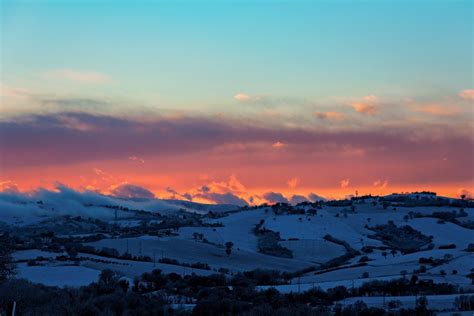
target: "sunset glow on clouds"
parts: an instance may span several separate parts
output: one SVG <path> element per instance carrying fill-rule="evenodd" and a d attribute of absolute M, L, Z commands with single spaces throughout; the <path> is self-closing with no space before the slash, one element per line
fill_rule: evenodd
<path fill-rule="evenodd" d="M 362 98 L 362 99 L 351 104 L 355 111 L 363 114 L 374 115 L 377 113 L 378 109 L 378 101 L 377 97 L 373 95 L 369 95 Z"/>
<path fill-rule="evenodd" d="M 260 4 L 236 6 L 221 4 L 182 7 L 177 3 L 158 10 L 118 3 L 113 9 L 78 3 L 76 10 L 53 2 L 41 6 L 28 2 L 6 3 L 2 23 L 5 29 L 0 114 L 0 189 L 28 191 L 43 187 L 52 189 L 60 183 L 78 190 L 90 190 L 123 197 L 159 197 L 211 203 L 230 203 L 239 205 L 338 197 L 356 194 L 385 194 L 398 191 L 431 190 L 451 196 L 474 191 L 473 166 L 474 161 L 472 56 L 468 2 L 447 8 L 441 3 L 426 8 L 422 1 L 415 5 L 426 11 L 426 18 L 410 11 L 403 14 L 404 3 L 396 12 L 382 4 L 349 5 L 352 14 L 343 14 L 323 2 L 300 3 L 290 8 Z M 321 31 L 327 19 L 347 26 L 343 29 Z M 406 25 L 393 25 L 382 17 L 402 15 Z M 77 27 L 72 17 L 86 17 L 91 29 Z M 356 21 L 369 16 L 375 25 L 369 31 Z M 433 22 L 442 16 L 454 22 L 437 26 Z M 24 26 L 33 17 L 36 24 L 34 32 Z M 383 30 L 393 35 L 381 37 L 377 30 Z M 165 29 L 174 29 L 174 36 L 170 37 Z"/>

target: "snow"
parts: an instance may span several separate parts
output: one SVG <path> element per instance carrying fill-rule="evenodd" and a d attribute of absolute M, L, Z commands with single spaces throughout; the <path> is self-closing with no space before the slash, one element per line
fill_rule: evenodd
<path fill-rule="evenodd" d="M 204 275 L 204 276 L 217 273 L 214 271 L 206 270 L 167 264 L 137 261 L 116 259 L 81 253 L 79 257 L 99 259 L 106 262 L 101 262 L 86 260 L 81 261 L 81 265 L 85 267 L 99 271 L 99 272 L 105 269 L 110 269 L 122 274 L 126 277 L 132 279 L 135 277 L 139 277 L 146 272 L 150 272 L 155 269 L 159 269 L 165 274 L 174 273 L 179 274 L 182 276 L 191 274 Z M 107 262 L 114 262 L 111 264 Z"/>
<path fill-rule="evenodd" d="M 76 191 L 61 184 L 54 190 L 40 189 L 36 191 L 27 193 L 11 192 L 0 192 L 0 222 L 16 226 L 23 226 L 37 223 L 48 218 L 54 218 L 67 215 L 72 216 L 80 216 L 84 218 L 95 218 L 105 220 L 114 220 L 115 216 L 116 210 L 111 208 L 103 207 L 104 205 L 124 207 L 133 210 L 143 210 L 164 215 L 176 214 L 180 210 L 196 213 L 204 214 L 210 211 L 216 212 L 227 211 L 237 208 L 231 205 L 210 205 L 181 201 L 172 201 L 156 199 L 128 199 L 105 195 L 90 191 Z M 117 214 L 118 218 L 127 218 L 135 213 L 131 211 L 117 210 Z"/>
<path fill-rule="evenodd" d="M 213 268 L 218 269 L 222 267 L 235 271 L 246 271 L 260 268 L 275 269 L 283 271 L 293 271 L 307 267 L 312 264 L 307 261 L 275 257 L 245 250 L 239 250 L 234 248 L 230 256 L 226 254 L 224 248 L 217 247 L 213 245 L 200 242 L 171 237 L 172 238 L 164 238 L 146 239 L 134 238 L 124 239 L 106 239 L 86 244 L 97 248 L 108 247 L 117 249 L 121 253 L 126 252 L 128 242 L 128 250 L 133 255 L 149 255 L 152 259 L 154 255 L 158 258 L 164 257 L 173 259 L 190 264 L 199 262 L 208 264 Z"/>
<path fill-rule="evenodd" d="M 155 263 L 116 259 L 81 253 L 77 256 L 82 258 L 79 266 L 67 266 L 63 261 L 59 264 L 53 259 L 64 253 L 53 253 L 37 250 L 16 251 L 13 255 L 15 261 L 35 259 L 39 256 L 50 259 L 42 266 L 29 267 L 21 262 L 19 277 L 24 277 L 36 282 L 47 282 L 59 285 L 79 286 L 95 281 L 101 270 L 108 268 L 116 271 L 131 279 L 157 268 L 166 273 L 210 275 L 225 267 L 232 273 L 253 270 L 258 268 L 285 271 L 295 271 L 324 263 L 345 253 L 344 246 L 324 240 L 324 236 L 330 234 L 335 238 L 348 242 L 356 251 L 367 245 L 379 247 L 384 246 L 382 242 L 368 237 L 374 233 L 367 228 L 393 221 L 398 226 L 408 225 L 428 236 L 433 236 L 434 249 L 403 255 L 399 251 L 393 256 L 389 250 L 376 249 L 371 253 L 364 253 L 352 259 L 339 269 L 318 274 L 308 273 L 292 280 L 289 284 L 274 287 L 283 292 L 304 291 L 316 286 L 326 289 L 341 285 L 348 287 L 361 285 L 372 280 L 388 280 L 400 278 L 404 270 L 408 278 L 421 266 L 419 262 L 420 257 L 440 259 L 453 258 L 436 268 L 426 264 L 427 272 L 418 274 L 419 279 L 430 279 L 436 282 L 447 282 L 471 290 L 470 280 L 466 276 L 473 267 L 474 254 L 463 251 L 468 244 L 474 242 L 474 231 L 448 222 L 441 224 L 434 218 L 403 219 L 410 212 L 429 214 L 438 211 L 452 211 L 452 207 L 398 207 L 395 211 L 391 208 L 384 210 L 380 204 L 355 203 L 355 213 L 344 207 L 322 207 L 315 216 L 299 215 L 275 215 L 270 208 L 233 211 L 220 218 L 202 217 L 206 224 L 219 224 L 223 226 L 182 227 L 175 231 L 178 236 L 162 237 L 144 235 L 132 238 L 107 238 L 99 241 L 83 244 L 93 246 L 99 250 L 104 247 L 115 248 L 121 255 L 127 251 L 136 256 L 147 256 L 157 259 Z M 264 227 L 280 233 L 281 245 L 293 251 L 294 258 L 280 258 L 259 253 L 257 249 L 257 238 L 253 231 L 255 227 L 263 219 Z M 82 226 L 70 231 L 68 219 L 51 217 L 48 222 L 41 222 L 42 228 L 54 229 L 57 235 L 69 232 L 78 236 L 92 232 L 94 227 Z M 152 209 L 159 212 L 165 209 L 170 212 L 161 202 L 150 200 L 120 200 L 125 206 Z M 193 264 L 199 262 L 208 264 L 212 270 L 196 269 L 174 265 L 159 263 L 160 258 L 174 259 L 181 263 Z M 129 227 L 140 225 L 140 220 L 127 212 L 127 217 L 119 218 L 119 225 Z M 201 213 L 210 207 L 190 203 L 182 205 L 178 203 L 172 207 L 197 207 Z M 363 255 L 371 259 L 363 267 L 347 267 L 358 262 Z M 230 240 L 234 244 L 230 256 L 225 253 L 224 244 Z M 455 243 L 456 249 L 437 249 L 441 245 L 445 245 Z M 201 234 L 207 242 L 193 238 L 194 232 Z M 1 220 L 8 219 L 15 213 L 2 214 Z M 468 217 L 461 219 L 472 218 L 474 213 L 472 209 L 467 209 Z M 25 207 L 37 207 L 36 203 L 27 203 Z M 369 278 L 361 278 L 364 272 L 369 274 Z M 219 207 L 213 206 L 213 211 L 219 212 Z M 37 218 L 44 219 L 45 214 L 40 214 Z M 384 250 L 388 256 L 381 255 Z M 11 198 L 8 203 L 15 203 Z"/>
<path fill-rule="evenodd" d="M 12 256 L 15 261 L 19 260 L 23 260 L 36 259 L 37 257 L 50 258 L 54 258 L 58 256 L 64 255 L 64 252 L 56 253 L 55 253 L 34 249 L 30 250 L 23 250 L 14 252 Z"/>
<path fill-rule="evenodd" d="M 280 244 L 285 247 L 293 251 L 294 258 L 302 260 L 307 260 L 319 264 L 326 262 L 345 253 L 345 248 L 342 246 L 337 244 L 331 243 L 325 240 L 307 239 L 303 239 L 299 240 L 293 240 L 281 241 Z"/>
<path fill-rule="evenodd" d="M 38 283 L 50 286 L 66 287 L 64 286 L 77 287 L 87 285 L 98 280 L 100 271 L 81 266 L 28 266 L 23 263 L 17 266 L 17 273 L 16 278 L 24 278 L 34 283 Z"/>
<path fill-rule="evenodd" d="M 378 307 L 380 308 L 384 306 L 384 301 L 386 305 L 389 301 L 399 301 L 402 303 L 401 308 L 415 308 L 417 296 L 371 296 L 369 297 L 354 297 L 348 298 L 338 302 L 340 304 L 344 306 L 351 305 L 358 301 L 362 301 L 367 304 L 368 307 Z M 450 294 L 448 295 L 429 295 L 425 296 L 428 302 L 428 306 L 430 309 L 439 310 L 451 309 L 454 308 L 454 300 L 461 294 Z"/>
<path fill-rule="evenodd" d="M 467 229 L 452 223 L 446 222 L 442 224 L 437 223 L 438 219 L 434 218 L 417 218 L 410 221 L 409 225 L 413 228 L 420 231 L 428 236 L 433 236 L 433 241 L 436 246 L 451 244 L 453 243 L 456 244 L 457 248 L 464 249 L 469 245 L 467 244 L 474 242 L 474 234 L 473 230 Z"/>
<path fill-rule="evenodd" d="M 360 233 L 356 227 L 354 220 L 355 216 L 350 214 L 348 218 L 340 217 L 336 217 L 331 213 L 321 210 L 316 217 L 307 217 L 312 220 L 308 221 L 306 216 L 296 215 L 280 216 L 276 216 L 265 221 L 264 227 L 274 231 L 280 232 L 281 238 L 286 239 L 290 238 L 309 239 L 322 240 L 325 235 L 329 234 L 338 239 L 344 240 L 349 243 L 355 248 L 359 248 L 365 245 L 372 245 L 376 246 L 381 245 L 379 241 L 368 238 Z M 328 246 L 332 247 L 335 245 L 329 242 Z"/>
<path fill-rule="evenodd" d="M 272 286 L 257 286 L 257 288 L 261 290 L 265 290 L 271 288 L 275 288 L 281 293 L 291 293 L 289 292 L 297 293 L 307 291 L 314 288 L 319 288 L 323 290 L 326 290 L 340 286 L 344 286 L 345 288 L 358 287 L 362 285 L 367 282 L 374 280 L 387 280 L 398 279 L 400 276 L 390 276 L 388 277 L 382 277 L 362 279 L 353 279 L 332 281 L 310 282 L 305 281 L 304 277 L 293 279 L 293 284 L 288 284 Z"/>

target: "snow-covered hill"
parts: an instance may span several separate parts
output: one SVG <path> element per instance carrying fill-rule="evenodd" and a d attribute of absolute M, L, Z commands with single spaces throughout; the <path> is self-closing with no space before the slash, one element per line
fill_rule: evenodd
<path fill-rule="evenodd" d="M 122 198 L 101 194 L 91 191 L 78 192 L 65 186 L 59 185 L 56 190 L 40 189 L 36 191 L 27 193 L 9 192 L 0 192 L 0 223 L 6 223 L 12 225 L 22 226 L 37 223 L 49 218 L 54 218 L 68 215 L 68 216 L 98 219 L 103 220 L 114 220 L 116 215 L 119 219 L 132 217 L 139 211 L 168 215 L 181 211 L 194 213 L 205 214 L 209 212 L 222 212 L 236 210 L 238 206 L 230 205 L 223 205 L 203 204 L 185 201 L 173 200 L 162 200 L 154 198 Z"/>
<path fill-rule="evenodd" d="M 111 268 L 130 280 L 154 269 L 159 269 L 166 273 L 209 275 L 217 272 L 229 277 L 241 272 L 259 269 L 273 270 L 286 273 L 286 284 L 270 285 L 285 293 L 303 291 L 316 287 L 327 289 L 338 286 L 357 287 L 369 281 L 417 277 L 421 280 L 431 280 L 437 283 L 447 283 L 473 293 L 472 276 L 474 265 L 474 209 L 471 202 L 451 199 L 437 200 L 434 206 L 427 200 L 405 195 L 387 197 L 306 203 L 293 206 L 284 204 L 239 209 L 228 205 L 205 205 L 188 202 L 151 199 L 120 199 L 91 192 L 79 193 L 61 187 L 57 192 L 40 191 L 28 196 L 4 193 L 0 195 L 0 221 L 5 229 L 16 236 L 18 244 L 14 257 L 17 262 L 18 277 L 45 284 L 79 286 L 93 280 L 102 269 Z M 261 285 L 262 290 L 271 286 Z"/>

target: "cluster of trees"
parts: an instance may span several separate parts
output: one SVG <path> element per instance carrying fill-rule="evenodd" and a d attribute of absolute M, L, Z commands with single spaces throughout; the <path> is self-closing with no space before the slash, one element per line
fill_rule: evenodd
<path fill-rule="evenodd" d="M 188 263 L 179 262 L 178 260 L 169 258 L 160 258 L 158 261 L 158 262 L 166 264 L 170 264 L 175 265 L 192 268 L 196 269 L 211 270 L 211 267 L 206 263 L 197 262 L 192 264 Z"/>
<path fill-rule="evenodd" d="M 470 220 L 459 220 L 458 218 L 468 217 L 468 214 L 463 207 L 458 210 L 460 211 L 452 210 L 451 212 L 445 211 L 438 212 L 434 212 L 430 214 L 425 214 L 418 212 L 410 212 L 410 218 L 421 218 L 426 217 L 439 219 L 438 222 L 440 224 L 444 224 L 445 222 L 449 222 L 460 226 L 469 229 L 474 229 L 474 221 Z"/>
<path fill-rule="evenodd" d="M 4 314 L 13 300 L 17 302 L 17 314 L 60 315 L 277 315 L 287 316 L 296 315 L 389 315 L 385 310 L 377 308 L 369 308 L 362 302 L 343 307 L 335 303 L 346 298 L 375 295 L 379 296 L 384 295 L 453 294 L 457 292 L 454 286 L 447 284 L 435 284 L 429 281 L 419 281 L 416 276 L 409 280 L 403 278 L 390 281 L 371 281 L 358 288 L 348 289 L 342 286 L 324 291 L 318 288 L 303 292 L 283 294 L 272 288 L 263 291 L 257 290 L 255 286 L 262 283 L 268 284 L 284 282 L 284 275 L 277 271 L 257 270 L 237 274 L 230 279 L 221 274 L 206 276 L 188 275 L 183 277 L 175 273 L 165 274 L 158 270 L 143 274 L 140 278 L 135 278 L 132 284 L 118 274 L 110 270 L 103 270 L 98 281 L 80 288 L 59 288 L 33 284 L 25 280 L 8 280 L 0 283 L 0 313 Z M 426 298 L 420 297 L 415 310 L 401 309 L 397 315 L 430 315 Z M 193 310 L 172 309 L 170 304 L 178 300 L 195 304 Z M 472 301 L 472 297 L 460 296 L 457 301 L 459 308 L 467 308 Z M 392 307 L 401 307 L 395 302 L 391 302 Z"/>
<path fill-rule="evenodd" d="M 474 306 L 474 295 L 461 295 L 455 299 L 455 304 L 457 308 L 461 311 L 471 311 Z"/>
<path fill-rule="evenodd" d="M 12 303 L 16 301 L 16 314 L 21 315 L 124 315 L 186 315 L 167 307 L 160 297 L 151 298 L 128 290 L 128 282 L 123 281 L 115 274 L 106 270 L 100 276 L 99 281 L 88 286 L 79 288 L 65 288 L 49 287 L 31 283 L 25 280 L 11 280 L 0 283 L 0 314 L 6 315 Z"/>
<path fill-rule="evenodd" d="M 317 288 L 301 293 L 283 294 L 272 288 L 262 291 L 256 289 L 256 285 L 270 285 L 285 284 L 292 275 L 269 270 L 257 270 L 236 274 L 231 279 L 222 274 L 206 276 L 189 275 L 182 277 L 175 273 L 165 275 L 158 270 L 143 274 L 140 278 L 135 278 L 132 285 L 118 274 L 110 270 L 103 270 L 98 281 L 87 286 L 79 288 L 59 288 L 33 284 L 25 280 L 13 280 L 14 268 L 11 258 L 11 240 L 6 234 L 0 237 L 0 313 L 5 314 L 12 302 L 16 301 L 18 314 L 83 315 L 263 315 L 329 315 L 333 313 L 337 315 L 386 315 L 383 309 L 369 308 L 361 303 L 343 307 L 337 305 L 333 307 L 334 303 L 345 298 L 358 296 L 387 295 L 449 294 L 457 293 L 457 288 L 450 284 L 436 284 L 430 280 L 419 280 L 415 275 L 409 280 L 405 278 L 389 281 L 370 281 L 358 288 L 348 289 L 342 286 L 324 291 Z M 196 304 L 192 311 L 171 309 L 169 297 L 184 297 Z M 420 302 L 415 310 L 401 310 L 399 315 L 429 315 L 425 301 Z M 472 298 L 462 296 L 457 301 L 460 308 L 466 308 L 472 302 Z"/>
<path fill-rule="evenodd" d="M 391 248 L 396 249 L 400 251 L 405 254 L 420 251 L 422 247 L 426 246 L 430 244 L 432 240 L 432 236 L 427 236 L 407 225 L 399 227 L 394 224 L 393 221 L 389 221 L 386 225 L 379 225 L 369 228 L 376 233 L 368 237 L 370 237 L 382 241 L 383 243 Z"/>
<path fill-rule="evenodd" d="M 5 281 L 9 279 L 14 276 L 15 270 L 15 266 L 12 260 L 12 241 L 7 233 L 0 236 L 0 283 Z"/>
<path fill-rule="evenodd" d="M 258 223 L 254 229 L 254 233 L 257 237 L 257 248 L 259 252 L 269 255 L 278 257 L 289 258 L 293 258 L 293 254 L 291 250 L 287 248 L 280 245 L 279 241 L 281 240 L 279 232 L 276 232 L 263 227 L 265 221 L 262 219 L 259 224 Z"/>
<path fill-rule="evenodd" d="M 126 251 L 122 255 L 114 248 L 104 247 L 100 249 L 96 249 L 95 247 L 89 246 L 84 246 L 81 244 L 75 244 L 73 245 L 69 244 L 65 247 L 65 249 L 73 260 L 78 252 L 97 255 L 103 257 L 119 259 L 137 261 L 149 262 L 153 262 L 153 260 L 150 256 L 144 255 L 133 255 Z"/>
<path fill-rule="evenodd" d="M 400 206 L 409 207 L 422 207 L 429 206 L 440 207 L 445 206 L 465 208 L 470 208 L 474 207 L 474 200 L 465 199 L 466 197 L 459 199 L 454 199 L 439 197 L 436 196 L 436 193 L 432 192 L 415 192 L 410 195 L 406 195 L 396 194 L 380 198 L 381 200 L 398 203 Z"/>
<path fill-rule="evenodd" d="M 401 278 L 387 281 L 377 280 L 373 280 L 365 283 L 361 286 L 350 291 L 352 296 L 383 296 L 387 295 L 394 296 L 406 296 L 411 295 L 416 296 L 420 294 L 420 293 L 433 295 L 456 294 L 458 291 L 455 285 L 447 283 L 435 283 L 431 280 L 420 280 L 415 274 L 410 278 Z"/>

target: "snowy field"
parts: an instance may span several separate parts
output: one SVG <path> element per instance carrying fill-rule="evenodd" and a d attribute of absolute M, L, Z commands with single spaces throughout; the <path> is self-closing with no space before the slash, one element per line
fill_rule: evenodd
<path fill-rule="evenodd" d="M 81 266 L 65 266 L 61 265 L 53 266 L 28 266 L 23 263 L 17 266 L 17 278 L 25 278 L 32 282 L 51 286 L 66 287 L 64 286 L 77 287 L 87 285 L 98 280 L 99 275 L 101 271 L 96 269 L 92 269 Z"/>
<path fill-rule="evenodd" d="M 75 266 L 72 261 L 57 261 L 56 256 L 67 255 L 65 251 L 54 253 L 36 249 L 19 251 L 12 254 L 15 261 L 24 261 L 18 264 L 18 278 L 25 278 L 33 282 L 63 287 L 86 285 L 97 280 L 101 270 L 112 269 L 130 280 L 154 269 L 159 269 L 164 273 L 211 275 L 224 268 L 230 278 L 234 273 L 260 269 L 294 272 L 311 267 L 313 272 L 301 273 L 284 285 L 257 287 L 262 290 L 272 287 L 283 293 L 302 292 L 317 287 L 325 290 L 339 286 L 357 287 L 369 281 L 398 279 L 403 276 L 409 278 L 415 274 L 421 279 L 442 283 L 446 282 L 461 287 L 467 292 L 474 292 L 474 287 L 468 277 L 474 267 L 474 253 L 465 250 L 470 243 L 474 243 L 474 231 L 449 222 L 441 222 L 435 218 L 413 218 L 413 213 L 430 214 L 434 212 L 451 212 L 454 208 L 447 207 L 387 208 L 369 203 L 362 204 L 354 203 L 355 208 L 325 206 L 318 209 L 315 215 L 301 215 L 275 214 L 270 207 L 230 212 L 219 218 L 201 217 L 204 226 L 182 226 L 172 231 L 171 236 L 156 234 L 160 236 L 143 235 L 127 238 L 112 232 L 104 232 L 105 239 L 81 244 L 94 247 L 98 252 L 103 248 L 113 248 L 121 255 L 128 252 L 133 256 L 148 256 L 155 262 L 124 260 L 83 253 L 76 254 L 80 260 Z M 426 236 L 432 237 L 433 249 L 404 254 L 373 238 L 374 232 L 370 227 L 387 224 L 389 220 L 399 227 L 407 225 Z M 261 227 L 279 233 L 280 239 L 277 243 L 291 251 L 293 258 L 285 258 L 259 253 L 259 238 L 254 232 L 255 226 L 263 222 Z M 109 225 L 117 225 L 123 229 L 136 228 L 143 224 L 143 217 L 119 218 L 117 222 L 107 217 Z M 47 226 L 66 225 L 57 236 L 87 237 L 91 234 L 89 225 L 84 232 L 78 231 L 68 234 L 68 222 L 57 218 Z M 440 309 L 445 306 L 452 307 L 455 296 L 428 296 L 430 307 Z M 344 300 L 339 303 L 346 305 L 361 299 L 369 306 L 382 307 L 384 302 L 381 297 L 364 297 Z M 348 244 L 360 254 L 351 258 L 341 257 L 348 252 L 344 246 L 324 239 L 327 234 Z M 414 307 L 415 297 L 386 297 L 384 301 L 399 300 L 405 308 Z M 337 258 L 343 258 L 336 269 L 320 270 L 320 265 Z M 431 258 L 442 261 L 438 266 L 419 263 L 420 258 Z M 37 266 L 29 266 L 24 262 L 39 257 L 46 258 Z M 208 264 L 210 269 L 199 269 L 181 266 L 198 263 Z M 468 216 L 459 218 L 460 222 L 474 219 L 474 210 L 466 209 Z M 156 201 L 146 201 L 144 205 L 157 207 L 161 212 L 164 206 Z M 158 261 L 163 258 L 176 260 L 179 264 L 165 264 Z M 225 245 L 228 241 L 233 243 L 230 255 L 225 253 Z M 196 207 L 200 213 L 206 209 L 193 204 L 185 204 L 185 207 Z M 138 206 L 141 202 L 131 201 L 128 206 Z M 438 249 L 451 244 L 456 246 L 452 249 Z M 367 246 L 374 247 L 370 253 L 365 253 Z M 361 258 L 367 261 L 364 266 L 359 266 Z M 159 224 L 162 219 L 150 219 Z M 425 271 L 419 272 L 422 265 Z"/>
<path fill-rule="evenodd" d="M 226 268 L 232 271 L 246 271 L 259 268 L 274 269 L 284 271 L 293 271 L 304 268 L 312 264 L 306 261 L 269 256 L 253 251 L 233 249 L 231 255 L 227 255 L 224 248 L 219 247 L 201 242 L 178 238 L 148 238 L 106 239 L 86 244 L 100 249 L 106 247 L 117 249 L 120 253 L 124 253 L 128 250 L 132 255 L 145 255 L 158 258 L 168 258 L 191 264 L 199 262 L 209 264 L 213 269 Z"/>
<path fill-rule="evenodd" d="M 381 308 L 385 306 L 391 301 L 398 301 L 401 303 L 401 307 L 406 308 L 415 308 L 417 296 L 387 296 L 383 297 L 379 296 L 372 296 L 370 297 L 356 297 L 348 298 L 338 302 L 340 304 L 344 306 L 351 305 L 358 301 L 362 301 L 367 304 L 368 307 L 376 307 Z M 432 309 L 439 310 L 450 309 L 454 308 L 454 304 L 456 297 L 461 296 L 458 294 L 451 294 L 449 295 L 429 295 L 425 296 L 427 299 L 429 308 Z"/>

